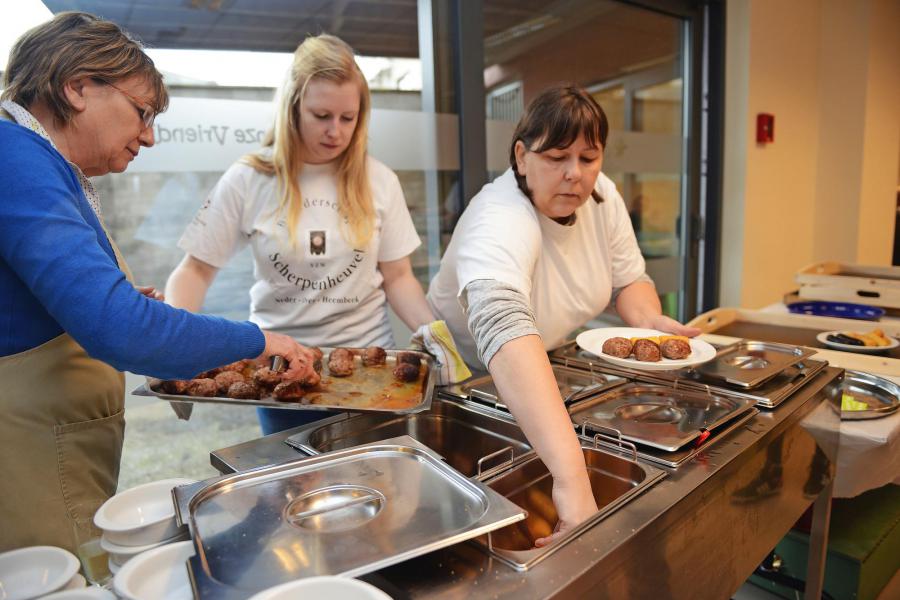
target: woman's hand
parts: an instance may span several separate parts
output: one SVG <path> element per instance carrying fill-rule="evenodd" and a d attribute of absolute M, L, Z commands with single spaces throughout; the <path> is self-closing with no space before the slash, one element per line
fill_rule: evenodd
<path fill-rule="evenodd" d="M 165 297 L 164 294 L 152 286 L 135 286 L 135 289 L 148 298 L 160 301 L 165 301 Z"/>
<path fill-rule="evenodd" d="M 656 330 L 689 337 L 697 336 L 701 333 L 701 329 L 686 326 L 671 318 L 663 314 L 659 314 L 651 318 L 647 327 Z"/>
<path fill-rule="evenodd" d="M 598 508 L 587 478 L 580 478 L 568 483 L 555 478 L 553 483 L 552 498 L 557 510 L 559 519 L 552 535 L 535 540 L 535 547 L 542 547 L 552 543 L 567 532 L 597 512 Z"/>
<path fill-rule="evenodd" d="M 263 330 L 266 342 L 264 351 L 256 360 L 267 359 L 273 356 L 280 356 L 285 359 L 287 366 L 284 376 L 288 379 L 294 380 L 303 378 L 311 375 L 313 371 L 314 355 L 309 349 L 298 343 L 292 338 L 286 335 Z"/>

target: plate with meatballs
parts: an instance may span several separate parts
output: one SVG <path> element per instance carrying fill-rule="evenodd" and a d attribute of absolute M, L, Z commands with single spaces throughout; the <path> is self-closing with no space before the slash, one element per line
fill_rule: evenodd
<path fill-rule="evenodd" d="M 704 363 L 714 358 L 716 354 L 715 348 L 705 341 L 648 329 L 621 327 L 613 327 L 585 331 L 577 336 L 576 341 L 579 346 L 588 351 L 615 365 L 641 370 L 675 370 L 690 367 Z"/>
<path fill-rule="evenodd" d="M 429 409 L 435 383 L 431 356 L 424 352 L 387 350 L 374 346 L 366 348 L 311 348 L 316 355 L 313 373 L 300 380 L 288 380 L 282 372 L 247 359 L 206 371 L 189 380 L 162 380 L 149 378 L 147 383 L 133 393 L 140 395 L 149 395 L 172 401 L 205 402 L 254 405 L 296 409 L 372 411 L 402 413 L 418 412 Z"/>

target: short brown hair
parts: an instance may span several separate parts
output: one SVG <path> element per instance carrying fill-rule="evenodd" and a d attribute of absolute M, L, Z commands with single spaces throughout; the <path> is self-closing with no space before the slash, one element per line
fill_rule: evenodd
<path fill-rule="evenodd" d="M 32 28 L 16 41 L 11 51 L 4 77 L 4 90 L 0 98 L 13 101 L 27 108 L 36 102 L 45 102 L 59 123 L 65 124 L 70 121 L 74 113 L 65 96 L 64 85 L 75 78 L 88 77 L 110 83 L 133 76 L 143 77 L 154 90 L 151 105 L 155 112 L 162 112 L 168 107 L 168 95 L 163 82 L 163 78 L 139 43 L 114 23 L 84 12 L 61 12 L 47 22 Z"/>
<path fill-rule="evenodd" d="M 531 194 L 526 185 L 524 176 L 518 173 L 515 150 L 517 142 L 521 141 L 528 151 L 538 153 L 555 148 L 561 149 L 570 146 L 582 134 L 589 145 L 605 148 L 609 130 L 607 117 L 598 103 L 585 89 L 573 84 L 561 84 L 549 88 L 543 91 L 532 100 L 517 125 L 511 142 L 509 154 L 511 167 L 521 190 L 530 198 Z M 594 191 L 592 195 L 596 201 L 601 202 L 602 198 Z"/>

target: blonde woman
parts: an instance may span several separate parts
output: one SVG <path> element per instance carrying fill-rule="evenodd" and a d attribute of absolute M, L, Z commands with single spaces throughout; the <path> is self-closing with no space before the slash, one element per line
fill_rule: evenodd
<path fill-rule="evenodd" d="M 368 87 L 348 45 L 332 35 L 308 37 L 295 51 L 293 63 L 277 103 L 276 120 L 260 152 L 243 158 L 226 171 L 178 243 L 187 254 L 168 280 L 165 294 L 172 305 L 198 311 L 218 270 L 240 249 L 249 244 L 253 253 L 256 281 L 251 290 L 251 321 L 265 328 L 288 334 L 308 345 L 341 346 L 394 346 L 387 310 L 388 303 L 412 331 L 434 320 L 421 287 L 413 275 L 409 255 L 420 244 L 395 173 L 366 153 L 370 100 Z M 302 412 L 260 408 L 260 421 L 266 434 L 328 416 L 320 411 Z"/>

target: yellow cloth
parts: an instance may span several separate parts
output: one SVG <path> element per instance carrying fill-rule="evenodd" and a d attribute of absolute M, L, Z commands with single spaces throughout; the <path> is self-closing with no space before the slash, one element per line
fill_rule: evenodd
<path fill-rule="evenodd" d="M 411 339 L 412 345 L 432 355 L 435 359 L 439 385 L 447 385 L 463 381 L 471 377 L 471 373 L 457 350 L 456 345 L 446 324 L 442 319 L 422 326 L 414 333 Z"/>

